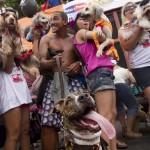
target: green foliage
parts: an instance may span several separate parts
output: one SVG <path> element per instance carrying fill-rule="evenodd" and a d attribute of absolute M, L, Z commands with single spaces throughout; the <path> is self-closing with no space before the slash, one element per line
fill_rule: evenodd
<path fill-rule="evenodd" d="M 5 0 L 5 5 L 9 7 L 12 7 L 19 12 L 19 16 L 21 17 L 22 15 L 19 5 L 21 0 Z M 40 8 L 41 4 L 42 4 L 46 1 L 44 0 L 36 0 L 38 4 L 38 8 L 40 11 Z"/>
<path fill-rule="evenodd" d="M 6 7 L 7 6 L 12 7 L 18 10 L 19 10 L 19 5 L 21 0 L 5 0 Z M 36 0 L 38 4 L 38 5 L 40 9 L 41 4 L 45 2 L 45 0 Z"/>
<path fill-rule="evenodd" d="M 20 0 L 5 0 L 6 7 L 7 6 L 15 8 L 18 8 L 19 6 Z"/>

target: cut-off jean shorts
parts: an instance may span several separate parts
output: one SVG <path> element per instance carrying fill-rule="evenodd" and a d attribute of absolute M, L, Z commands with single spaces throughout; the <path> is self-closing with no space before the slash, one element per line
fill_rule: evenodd
<path fill-rule="evenodd" d="M 99 91 L 108 90 L 115 90 L 115 87 L 113 79 L 114 79 L 113 72 L 113 71 L 108 68 L 98 68 L 96 69 L 91 73 L 87 76 L 87 84 L 90 91 L 91 92 L 95 94 L 96 93 Z"/>

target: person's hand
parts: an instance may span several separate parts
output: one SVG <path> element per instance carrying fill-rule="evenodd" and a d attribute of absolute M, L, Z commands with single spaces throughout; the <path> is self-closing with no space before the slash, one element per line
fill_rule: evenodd
<path fill-rule="evenodd" d="M 80 61 L 77 61 L 73 63 L 68 67 L 67 68 L 68 74 L 72 75 L 77 74 L 80 72 L 81 68 L 82 65 Z"/>
<path fill-rule="evenodd" d="M 106 40 L 106 37 L 101 28 L 96 28 L 93 30 L 96 34 L 97 38 L 101 39 L 99 40 L 104 39 L 102 41 Z"/>
<path fill-rule="evenodd" d="M 40 39 L 41 37 L 41 31 L 38 29 L 34 28 L 33 27 L 32 32 L 34 39 Z"/>
<path fill-rule="evenodd" d="M 96 32 L 96 36 L 99 37 L 104 33 L 102 32 L 101 28 L 94 28 L 94 30 L 92 31 Z"/>
<path fill-rule="evenodd" d="M 50 66 L 56 66 L 56 60 L 57 59 L 53 58 L 48 61 L 48 62 Z"/>

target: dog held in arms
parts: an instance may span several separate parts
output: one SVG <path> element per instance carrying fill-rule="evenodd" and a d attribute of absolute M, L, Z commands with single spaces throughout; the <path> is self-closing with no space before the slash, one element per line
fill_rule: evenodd
<path fill-rule="evenodd" d="M 38 71 L 39 70 L 37 70 L 39 63 L 38 59 L 36 58 L 35 57 L 31 51 L 32 51 L 31 45 L 30 48 L 27 46 L 25 45 L 28 45 L 24 43 L 25 39 L 23 40 L 20 35 L 18 23 L 17 18 L 18 18 L 17 13 L 13 8 L 6 8 L 5 13 L 2 15 L 0 15 L 0 26 L 1 42 L 0 53 L 2 64 L 1 68 L 3 69 L 6 67 L 9 56 L 14 55 L 14 60 L 15 58 L 16 65 L 20 65 L 23 70 L 32 74 L 34 74 L 35 77 L 35 71 L 37 75 Z M 33 69 L 34 68 L 35 68 L 37 69 Z"/>
<path fill-rule="evenodd" d="M 97 57 L 100 57 L 105 50 L 106 47 L 107 49 L 106 54 L 110 56 L 110 57 L 114 57 L 114 59 L 119 60 L 119 57 L 117 51 L 114 46 L 114 40 L 112 38 L 112 26 L 109 20 L 104 13 L 102 8 L 99 2 L 98 1 L 94 1 L 90 0 L 89 2 L 88 0 L 87 6 L 83 9 L 81 11 L 82 14 L 85 15 L 92 15 L 95 20 L 95 26 L 94 30 L 96 31 L 96 34 L 100 34 L 100 35 L 104 33 L 105 37 L 106 35 L 106 39 L 103 43 L 99 43 L 99 41 L 97 39 L 96 35 L 93 35 L 93 39 L 95 43 L 98 50 L 97 51 Z"/>
<path fill-rule="evenodd" d="M 134 14 L 135 18 L 134 20 L 135 24 L 137 24 L 144 29 L 144 31 L 139 42 L 139 43 L 143 43 L 146 42 L 147 39 L 149 39 L 149 33 L 146 31 L 149 31 L 150 33 L 150 0 L 144 0 L 140 2 L 140 3 L 135 10 Z"/>
<path fill-rule="evenodd" d="M 106 150 L 108 146 L 102 146 L 100 141 L 101 133 L 105 132 L 109 139 L 113 138 L 115 135 L 115 130 L 114 128 L 109 121 L 94 111 L 95 107 L 95 102 L 93 98 L 91 97 L 89 93 L 73 93 L 69 95 L 63 100 L 60 100 L 57 104 L 56 102 L 55 109 L 58 111 L 60 111 L 63 117 L 64 128 L 64 132 L 65 146 L 66 150 Z"/>
<path fill-rule="evenodd" d="M 32 25 L 33 26 L 29 27 L 29 31 L 26 36 L 25 38 L 29 41 L 33 41 L 33 30 L 37 32 L 37 34 L 41 34 L 39 35 L 40 37 L 46 34 L 49 30 L 49 28 L 50 26 L 48 17 L 43 13 L 39 12 L 41 13 L 37 13 L 33 16 L 32 21 Z"/>
<path fill-rule="evenodd" d="M 22 47 L 21 46 L 21 39 L 20 37 L 18 24 L 17 19 L 17 13 L 14 9 L 10 8 L 6 8 L 6 12 L 2 15 L 0 17 L 0 28 L 1 40 L 1 44 L 0 53 L 3 59 L 3 68 L 5 68 L 7 59 L 10 55 L 19 56 Z"/>
<path fill-rule="evenodd" d="M 134 13 L 135 17 L 136 16 L 139 26 L 143 27 L 145 29 L 150 30 L 150 0 L 143 0 L 137 7 Z"/>
<path fill-rule="evenodd" d="M 38 77 L 39 77 L 40 73 L 39 70 L 40 64 L 39 60 L 33 53 L 32 49 L 33 45 L 32 47 L 32 42 L 28 42 L 26 39 L 22 38 L 21 40 L 22 44 L 22 48 L 23 50 L 20 55 L 17 59 L 20 63 L 20 67 L 24 70 L 23 71 L 29 74 L 31 78 L 35 79 L 34 80 Z"/>

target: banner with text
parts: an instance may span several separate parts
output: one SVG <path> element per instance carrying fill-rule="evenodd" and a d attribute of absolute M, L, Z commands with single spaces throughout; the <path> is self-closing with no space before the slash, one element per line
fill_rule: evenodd
<path fill-rule="evenodd" d="M 87 0 L 74 0 L 76 1 L 72 1 L 64 5 L 63 6 L 64 11 L 68 16 L 69 22 L 70 22 L 76 18 L 77 13 L 87 5 Z"/>

